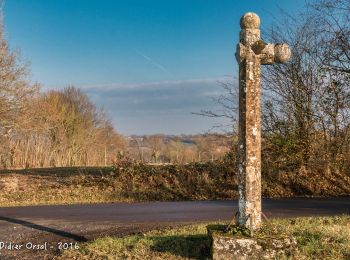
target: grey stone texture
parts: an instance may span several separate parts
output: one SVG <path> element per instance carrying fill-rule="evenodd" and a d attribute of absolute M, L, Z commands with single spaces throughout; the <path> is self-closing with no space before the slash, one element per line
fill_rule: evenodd
<path fill-rule="evenodd" d="M 240 237 L 236 237 L 232 235 L 224 234 L 220 232 L 211 232 L 212 246 L 212 254 L 213 260 L 235 260 L 270 259 L 287 259 L 291 257 L 295 251 L 297 243 L 294 237 L 290 237 L 272 238 L 262 238 Z"/>
<path fill-rule="evenodd" d="M 261 148 L 260 89 L 260 70 L 261 64 L 269 64 L 285 62 L 290 58 L 291 52 L 287 44 L 267 44 L 260 39 L 260 18 L 254 13 L 246 13 L 240 20 L 241 31 L 240 32 L 240 43 L 237 45 L 236 58 L 239 64 L 239 125 L 238 170 L 240 179 L 239 192 L 239 224 L 247 227 L 252 230 L 260 229 L 261 224 Z"/>

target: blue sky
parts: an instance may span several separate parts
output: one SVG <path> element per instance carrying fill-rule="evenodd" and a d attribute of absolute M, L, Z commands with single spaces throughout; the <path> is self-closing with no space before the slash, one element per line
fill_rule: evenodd
<path fill-rule="evenodd" d="M 243 1 L 225 0 L 134 0 L 6 0 L 4 10 L 6 36 L 12 48 L 20 48 L 23 58 L 31 62 L 32 79 L 41 83 L 44 90 L 74 85 L 83 89 L 99 106 L 103 106 L 119 132 L 126 134 L 147 134 L 156 133 L 179 134 L 199 133 L 210 129 L 215 124 L 226 123 L 224 119 L 214 120 L 191 114 L 202 109 L 216 109 L 217 105 L 211 100 L 223 92 L 218 81 L 232 81 L 232 77 L 237 75 L 237 65 L 234 58 L 235 46 L 238 40 L 240 16 L 249 10 L 260 14 L 263 28 L 267 28 L 282 18 L 279 8 L 295 13 L 303 9 L 304 0 L 247 0 Z"/>

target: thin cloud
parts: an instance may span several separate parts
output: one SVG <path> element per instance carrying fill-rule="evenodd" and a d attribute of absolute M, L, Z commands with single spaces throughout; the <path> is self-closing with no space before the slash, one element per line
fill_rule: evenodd
<path fill-rule="evenodd" d="M 156 132 L 171 133 L 196 133 L 210 128 L 214 122 L 220 124 L 227 124 L 226 118 L 214 119 L 210 119 L 194 115 L 193 112 L 198 112 L 202 110 L 215 110 L 219 109 L 218 104 L 212 100 L 225 93 L 221 86 L 221 82 L 237 84 L 238 82 L 231 77 L 218 77 L 216 78 L 209 78 L 182 80 L 137 83 L 131 84 L 104 84 L 85 86 L 82 87 L 95 103 L 104 107 L 117 127 L 117 129 L 123 133 L 152 133 Z"/>
<path fill-rule="evenodd" d="M 185 87 L 196 83 L 199 88 L 203 84 L 212 84 L 229 83 L 233 83 L 235 82 L 232 77 L 222 76 L 224 77 L 208 78 L 203 78 L 184 80 L 161 81 L 152 82 L 136 83 L 115 83 L 84 85 L 80 86 L 81 88 L 86 90 L 91 89 L 111 90 L 116 89 L 127 89 L 148 88 L 153 88 L 157 87 L 162 88 L 172 87 L 175 85 L 181 85 Z"/>
<path fill-rule="evenodd" d="M 106 107 L 116 111 L 127 110 L 136 113 L 140 111 L 152 111 L 157 110 L 168 111 L 171 109 L 176 109 L 189 112 L 188 113 L 214 106 L 212 98 L 216 98 L 225 93 L 224 90 L 221 86 L 220 80 L 212 78 L 213 79 L 195 79 L 184 81 L 172 81 L 164 82 L 144 83 L 129 85 L 119 85 L 87 87 L 83 88 L 86 92 L 89 95 L 99 104 L 103 103 Z"/>
<path fill-rule="evenodd" d="M 156 62 L 151 58 L 148 56 L 147 56 L 141 52 L 137 50 L 134 51 L 138 54 L 138 55 L 142 57 L 150 63 L 162 71 L 166 73 L 171 75 L 171 73 L 162 65 Z"/>

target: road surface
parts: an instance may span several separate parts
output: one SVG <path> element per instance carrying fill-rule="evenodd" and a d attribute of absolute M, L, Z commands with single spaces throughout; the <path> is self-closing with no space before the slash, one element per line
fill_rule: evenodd
<path fill-rule="evenodd" d="M 127 234 L 141 232 L 152 229 L 194 222 L 217 221 L 229 221 L 237 210 L 237 201 L 186 201 L 184 202 L 158 202 L 91 204 L 77 205 L 10 207 L 0 208 L 0 242 L 13 242 L 19 244 L 24 244 L 30 242 L 39 244 L 47 242 L 52 247 L 47 250 L 10 250 L 2 249 L 0 244 L 0 259 L 32 258 L 49 259 L 58 249 L 56 245 L 60 242 L 74 242 L 81 243 L 105 235 L 112 235 L 121 236 Z M 344 214 L 350 214 L 350 197 L 342 197 L 338 198 L 303 198 L 281 199 L 263 199 L 263 211 L 267 218 L 276 217 L 317 216 L 324 216 Z"/>

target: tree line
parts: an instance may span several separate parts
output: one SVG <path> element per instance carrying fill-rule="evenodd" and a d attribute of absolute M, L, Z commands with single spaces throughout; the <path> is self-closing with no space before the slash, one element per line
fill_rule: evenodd
<path fill-rule="evenodd" d="M 49 167 L 90 166 L 109 166 L 122 157 L 128 157 L 135 161 L 146 163 L 162 163 L 181 164 L 193 162 L 203 162 L 217 160 L 224 157 L 231 144 L 231 138 L 224 135 L 213 134 L 209 135 L 177 136 L 156 135 L 124 137 L 117 132 L 102 109 L 97 108 L 87 95 L 78 88 L 71 86 L 56 90 L 42 91 L 39 83 L 31 83 L 29 65 L 22 61 L 18 51 L 10 49 L 4 35 L 4 29 L 1 24 L 0 29 L 0 168 L 26 168 Z"/>
<path fill-rule="evenodd" d="M 115 130 L 103 111 L 95 106 L 85 93 L 73 86 L 66 87 L 62 90 L 52 90 L 45 92 L 40 92 L 40 84 L 30 82 L 28 65 L 20 59 L 19 52 L 10 49 L 4 35 L 4 30 L 2 25 L 0 31 L 0 168 L 9 168 L 48 167 L 73 166 L 104 165 L 111 164 L 118 154 L 124 147 L 124 140 Z"/>
<path fill-rule="evenodd" d="M 306 9 L 302 15 L 295 17 L 286 15 L 286 19 L 270 30 L 267 37 L 274 42 L 288 42 L 292 50 L 291 61 L 285 64 L 277 64 L 273 66 L 266 66 L 263 70 L 264 104 L 263 124 L 265 143 L 266 167 L 273 168 L 307 169 L 311 171 L 321 169 L 329 173 L 337 173 L 347 171 L 350 165 L 350 49 L 350 2 L 346 0 L 321 0 L 309 2 Z"/>

